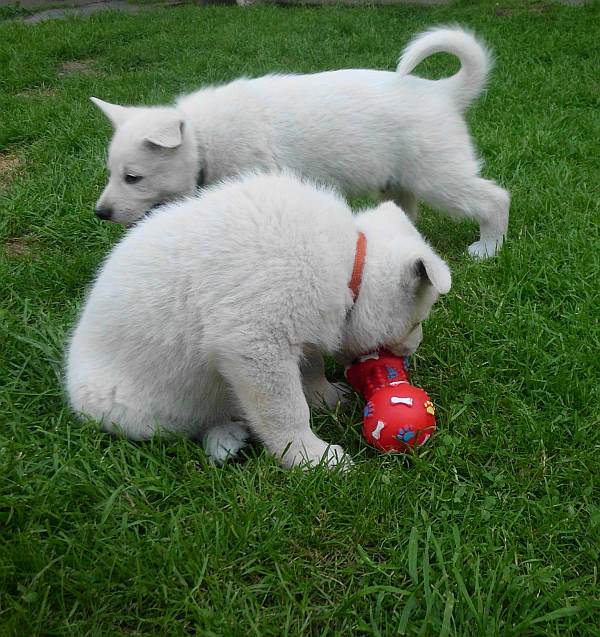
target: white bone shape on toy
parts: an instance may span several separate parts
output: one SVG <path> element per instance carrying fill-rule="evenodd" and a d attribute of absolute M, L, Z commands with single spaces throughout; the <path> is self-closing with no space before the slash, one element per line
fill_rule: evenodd
<path fill-rule="evenodd" d="M 401 404 L 413 407 L 413 399 L 410 397 L 401 397 L 393 396 L 390 400 L 391 404 Z"/>
<path fill-rule="evenodd" d="M 373 434 L 371 434 L 374 439 L 379 440 L 381 431 L 382 431 L 385 426 L 385 424 L 383 421 L 379 420 L 376 427 L 372 433 Z"/>

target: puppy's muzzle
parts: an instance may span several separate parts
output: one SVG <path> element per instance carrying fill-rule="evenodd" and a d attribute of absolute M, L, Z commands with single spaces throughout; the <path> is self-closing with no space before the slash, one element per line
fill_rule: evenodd
<path fill-rule="evenodd" d="M 105 207 L 96 207 L 95 212 L 96 216 L 103 220 L 111 220 L 113 214 L 113 210 L 111 208 Z"/>

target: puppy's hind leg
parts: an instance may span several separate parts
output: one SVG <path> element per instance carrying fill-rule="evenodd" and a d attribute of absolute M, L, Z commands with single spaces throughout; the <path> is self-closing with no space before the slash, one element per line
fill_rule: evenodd
<path fill-rule="evenodd" d="M 108 382 L 103 384 L 101 375 L 96 379 L 91 380 L 73 377 L 73 372 L 69 369 L 68 389 L 70 402 L 73 410 L 76 414 L 85 418 L 90 418 L 97 422 L 101 430 L 116 435 L 123 435 L 134 440 L 145 440 L 150 438 L 160 430 L 158 417 L 147 408 L 146 401 L 140 399 L 136 392 L 129 392 L 121 386 L 117 386 Z"/>
<path fill-rule="evenodd" d="M 477 184 L 472 193 L 472 197 L 467 199 L 466 204 L 471 214 L 480 224 L 480 239 L 469 246 L 468 251 L 472 258 L 484 258 L 493 256 L 502 245 L 508 228 L 510 197 L 509 193 L 494 182 L 479 178 Z"/>
<path fill-rule="evenodd" d="M 432 205 L 457 216 L 470 218 L 478 222 L 480 230 L 480 239 L 469 246 L 468 251 L 473 258 L 484 258 L 493 256 L 501 246 L 507 231 L 510 201 L 510 194 L 494 182 L 477 176 L 466 178 L 457 175 L 455 180 L 449 180 L 447 174 L 445 179 L 441 177 L 437 180 L 437 187 L 429 192 L 423 193 L 422 198 Z"/>
<path fill-rule="evenodd" d="M 218 425 L 214 425 L 203 434 L 202 439 L 202 444 L 207 455 L 214 463 L 219 465 L 224 463 L 228 459 L 235 457 L 241 449 L 248 444 L 249 434 L 248 430 L 244 423 L 239 421 L 229 421 Z"/>
<path fill-rule="evenodd" d="M 254 355 L 228 354 L 221 364 L 221 372 L 236 395 L 243 410 L 250 429 L 281 462 L 287 468 L 299 465 L 313 466 L 322 461 L 329 465 L 334 465 L 345 459 L 343 450 L 340 446 L 329 445 L 314 434 L 310 427 L 309 409 L 303 390 L 298 361 L 290 352 L 270 351 L 262 350 L 260 359 Z"/>

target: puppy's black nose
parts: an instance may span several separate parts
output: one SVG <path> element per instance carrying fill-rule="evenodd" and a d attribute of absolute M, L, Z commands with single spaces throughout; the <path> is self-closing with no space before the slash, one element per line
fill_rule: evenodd
<path fill-rule="evenodd" d="M 95 209 L 95 213 L 100 219 L 105 220 L 110 220 L 114 211 L 110 208 L 104 207 L 98 207 Z"/>

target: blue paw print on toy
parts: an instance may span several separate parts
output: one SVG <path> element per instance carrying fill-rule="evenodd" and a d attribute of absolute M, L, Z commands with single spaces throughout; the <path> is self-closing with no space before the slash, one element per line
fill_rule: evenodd
<path fill-rule="evenodd" d="M 373 405 L 371 401 L 368 401 L 364 408 L 363 413 L 363 415 L 365 418 L 372 415 L 373 413 Z"/>
<path fill-rule="evenodd" d="M 415 435 L 415 432 L 404 428 L 400 428 L 395 436 L 395 438 L 401 442 L 407 443 L 410 442 Z"/>
<path fill-rule="evenodd" d="M 392 367 L 385 365 L 388 380 L 393 380 L 398 377 L 398 373 L 397 370 Z"/>

